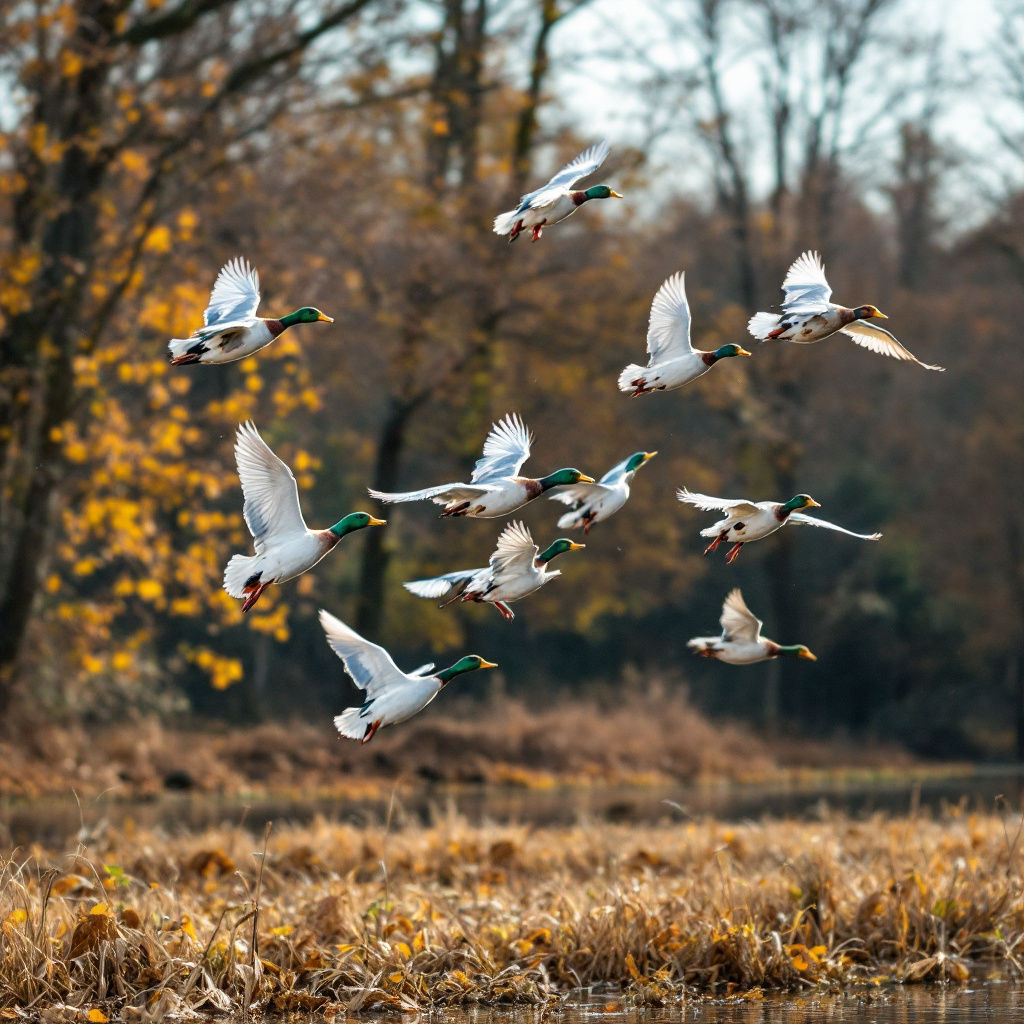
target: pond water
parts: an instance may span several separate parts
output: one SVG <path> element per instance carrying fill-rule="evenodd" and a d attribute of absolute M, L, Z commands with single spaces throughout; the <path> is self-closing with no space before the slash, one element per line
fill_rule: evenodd
<path fill-rule="evenodd" d="M 425 786 L 391 796 L 370 800 L 269 798 L 221 798 L 209 795 L 169 794 L 149 801 L 118 801 L 105 796 L 80 804 L 74 799 L 10 800 L 0 803 L 0 847 L 23 846 L 36 843 L 59 848 L 109 827 L 120 829 L 129 819 L 141 828 L 160 827 L 174 832 L 202 830 L 224 824 L 261 834 L 267 822 L 305 824 L 317 816 L 364 825 L 382 823 L 393 809 L 396 825 L 411 819 L 425 823 L 454 811 L 474 823 L 484 820 L 566 826 L 581 820 L 648 823 L 714 817 L 728 822 L 766 817 L 820 818 L 836 811 L 862 818 L 878 811 L 900 816 L 917 808 L 936 813 L 953 804 L 968 810 L 1021 809 L 1024 794 L 1024 774 L 1015 768 L 976 768 L 965 774 L 822 783 L 775 785 L 604 787 L 532 789 L 490 786 L 462 787 Z"/>
<path fill-rule="evenodd" d="M 840 995 L 810 995 L 802 997 L 770 997 L 760 1001 L 735 1000 L 714 1002 L 693 1002 L 677 1008 L 614 1011 L 615 1003 L 599 998 L 568 1006 L 556 1015 L 549 1014 L 483 1010 L 443 1017 L 447 1024 L 537 1024 L 555 1019 L 566 1024 L 593 1024 L 596 1018 L 615 1024 L 718 1024 L 798 1024 L 825 1021 L 835 1024 L 976 1024 L 1018 1024 L 1024 1020 L 1024 988 L 1002 982 L 981 982 L 968 988 L 916 986 L 850 991 Z"/>

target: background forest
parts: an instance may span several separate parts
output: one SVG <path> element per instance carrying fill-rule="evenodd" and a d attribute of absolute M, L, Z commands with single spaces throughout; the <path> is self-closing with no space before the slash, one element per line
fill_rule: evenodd
<path fill-rule="evenodd" d="M 688 689 L 697 708 L 789 734 L 878 738 L 933 757 L 1024 756 L 1024 359 L 1024 3 L 997 0 L 982 52 L 964 56 L 956 32 L 902 0 L 414 0 L 2 0 L 0 19 L 0 709 L 8 731 L 25 718 L 113 722 L 134 714 L 326 721 L 354 696 L 315 619 L 323 606 L 389 647 L 404 667 L 470 648 L 501 664 L 501 677 L 459 683 L 470 696 L 497 686 L 532 701 L 649 678 Z M 462 478 L 494 420 L 518 410 L 537 437 L 528 470 L 573 465 L 597 477 L 633 451 L 657 449 L 622 513 L 591 531 L 586 552 L 562 560 L 563 578 L 519 606 L 512 625 L 486 607 L 437 608 L 404 592 L 401 581 L 486 563 L 501 522 L 439 521 L 432 506 L 378 507 L 365 494 Z M 620 368 L 642 357 L 649 302 L 666 276 L 685 269 L 697 345 L 748 344 L 747 316 L 777 304 L 786 267 L 805 248 L 819 248 L 840 301 L 877 303 L 900 340 L 944 375 L 874 356 L 839 338 L 808 349 L 766 344 L 679 392 L 629 400 L 615 388 Z M 361 532 L 301 580 L 270 590 L 247 618 L 219 586 L 229 554 L 250 549 L 231 446 L 237 424 L 248 417 L 296 472 L 308 522 L 322 527 L 359 508 L 388 517 L 388 529 Z M 337 322 L 293 330 L 256 358 L 226 366 L 168 367 L 165 344 L 198 325 L 219 266 L 239 253 L 259 267 L 265 316 L 315 304 Z M 885 537 L 878 545 L 793 529 L 745 550 L 734 567 L 701 555 L 703 517 L 674 500 L 680 487 L 757 500 L 811 493 L 828 519 Z M 614 148 L 600 176 L 628 201 L 594 205 L 534 243 L 508 244 L 491 233 L 493 215 L 605 134 Z M 737 669 L 691 658 L 685 640 L 715 630 L 723 595 L 738 584 L 774 639 L 807 644 L 820 658 Z M 560 506 L 540 499 L 521 514 L 542 546 L 555 538 Z"/>

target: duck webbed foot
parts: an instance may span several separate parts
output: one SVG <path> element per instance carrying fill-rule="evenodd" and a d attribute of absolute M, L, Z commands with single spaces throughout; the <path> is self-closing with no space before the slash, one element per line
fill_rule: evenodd
<path fill-rule="evenodd" d="M 540 239 L 542 234 L 543 224 L 538 224 L 533 227 L 532 232 L 532 241 L 536 241 Z"/>
<path fill-rule="evenodd" d="M 454 506 L 448 507 L 440 514 L 440 518 L 459 516 L 464 514 L 471 504 L 468 500 Z"/>
<path fill-rule="evenodd" d="M 727 532 L 723 532 L 709 545 L 708 545 L 703 553 L 705 555 L 716 550 L 719 546 L 727 537 Z"/>
<path fill-rule="evenodd" d="M 361 744 L 366 744 L 371 740 L 381 725 L 383 720 L 379 719 L 368 725 L 364 737 L 360 740 Z"/>
<path fill-rule="evenodd" d="M 514 618 L 514 612 L 503 602 L 499 601 L 494 603 L 494 606 L 506 621 L 512 621 Z"/>
<path fill-rule="evenodd" d="M 726 563 L 730 564 L 735 560 L 738 555 L 740 550 L 743 546 L 743 542 L 738 542 L 726 553 Z"/>

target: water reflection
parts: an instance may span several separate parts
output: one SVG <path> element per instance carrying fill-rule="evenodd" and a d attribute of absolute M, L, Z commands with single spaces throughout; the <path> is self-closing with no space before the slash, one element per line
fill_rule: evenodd
<path fill-rule="evenodd" d="M 937 813 L 952 805 L 966 810 L 1020 809 L 1024 780 L 1018 772 L 977 772 L 968 776 L 847 783 L 842 785 L 620 787 L 525 789 L 498 787 L 423 787 L 395 796 L 398 819 L 427 823 L 453 811 L 471 821 L 519 822 L 537 825 L 571 825 L 582 819 L 645 823 L 669 822 L 708 816 L 726 821 L 757 820 L 763 817 L 819 818 L 835 811 L 861 818 L 880 810 L 897 816 L 918 808 Z M 129 819 L 140 828 L 160 827 L 173 832 L 196 831 L 224 825 L 261 833 L 267 822 L 305 824 L 318 817 L 361 825 L 379 824 L 388 816 L 391 794 L 372 800 L 261 798 L 246 799 L 187 794 L 169 794 L 151 801 L 120 802 L 103 797 L 81 805 L 75 800 L 6 801 L 0 805 L 0 846 L 39 844 L 55 849 L 110 828 L 122 828 Z"/>
<path fill-rule="evenodd" d="M 798 1024 L 826 1021 L 836 1024 L 977 1024 L 1019 1024 L 1024 1018 L 1024 989 L 1004 982 L 984 982 L 968 989 L 917 986 L 876 990 L 852 991 L 838 995 L 809 995 L 801 997 L 769 997 L 761 1001 L 692 1002 L 684 1006 L 662 1009 L 620 1010 L 614 996 L 596 997 L 566 1005 L 558 1014 L 559 1024 L 594 1024 L 596 1018 L 614 1024 L 671 1024 L 684 1021 L 698 1024 Z M 444 1024 L 537 1024 L 551 1020 L 551 1014 L 543 1011 L 497 1010 L 482 1009 L 443 1015 Z"/>

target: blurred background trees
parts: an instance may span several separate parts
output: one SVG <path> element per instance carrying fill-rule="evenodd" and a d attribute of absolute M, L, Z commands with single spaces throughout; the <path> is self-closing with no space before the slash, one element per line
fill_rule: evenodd
<path fill-rule="evenodd" d="M 625 18 L 619 0 L 267 0 L 68 0 L 0 9 L 0 710 L 93 718 L 192 712 L 237 721 L 295 714 L 321 717 L 343 699 L 342 676 L 314 618 L 323 605 L 389 646 L 402 661 L 468 646 L 500 662 L 507 688 L 525 694 L 617 683 L 628 669 L 689 682 L 697 706 L 788 731 L 882 736 L 935 756 L 1024 754 L 1024 437 L 1019 326 L 1024 310 L 1024 4 L 1000 2 L 988 76 L 974 76 L 949 40 L 920 32 L 903 0 L 671 0 Z M 236 424 L 249 416 L 297 473 L 309 522 L 322 526 L 371 503 L 364 488 L 420 487 L 468 472 L 491 422 L 516 409 L 536 433 L 532 469 L 574 465 L 598 476 L 632 451 L 658 449 L 623 513 L 596 528 L 561 580 L 522 605 L 510 626 L 487 608 L 436 608 L 405 593 L 401 581 L 485 562 L 502 523 L 439 521 L 429 506 L 388 508 L 389 528 L 352 538 L 310 575 L 267 593 L 247 620 L 218 587 L 226 558 L 249 547 L 231 449 Z M 918 356 L 949 368 L 942 377 L 873 356 L 838 338 L 807 351 L 766 345 L 679 393 L 627 401 L 614 386 L 619 369 L 642 353 L 649 301 L 665 276 L 685 269 L 698 345 L 744 341 L 747 316 L 777 303 L 787 264 L 805 247 L 820 248 L 840 300 L 876 302 Z M 223 367 L 169 368 L 163 346 L 197 325 L 219 266 L 238 253 L 258 266 L 268 315 L 313 303 L 337 319 L 334 327 L 291 331 L 257 358 Z M 886 534 L 878 546 L 794 529 L 744 551 L 734 568 L 702 557 L 697 531 L 709 522 L 674 501 L 678 485 L 759 499 L 810 492 L 836 522 Z M 629 202 L 587 210 L 533 244 L 508 245 L 490 233 L 493 216 L 603 133 L 615 144 L 601 173 Z M 738 583 L 774 638 L 807 643 L 821 660 L 737 670 L 689 659 L 684 641 L 715 626 L 723 594 Z M 559 507 L 541 499 L 521 514 L 542 545 L 554 538 Z"/>

